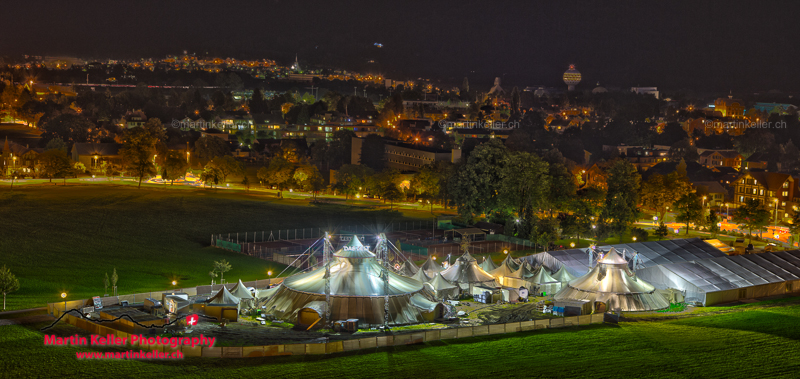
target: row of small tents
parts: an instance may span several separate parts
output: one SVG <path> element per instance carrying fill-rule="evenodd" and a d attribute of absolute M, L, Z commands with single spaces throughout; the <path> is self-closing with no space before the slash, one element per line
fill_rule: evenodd
<path fill-rule="evenodd" d="M 489 257 L 479 264 L 468 252 L 456 259 L 455 263 L 446 268 L 434 261 L 430 255 L 420 268 L 411 261 L 406 261 L 397 270 L 399 274 L 409 277 L 423 283 L 428 283 L 438 298 L 443 299 L 452 299 L 457 297 L 459 290 L 472 290 L 472 286 L 489 287 L 509 287 L 518 288 L 522 287 L 539 292 L 554 293 L 575 277 L 567 272 L 564 266 L 552 274 L 542 266 L 534 268 L 529 263 L 516 260 L 509 255 L 500 265 L 496 265 Z"/>

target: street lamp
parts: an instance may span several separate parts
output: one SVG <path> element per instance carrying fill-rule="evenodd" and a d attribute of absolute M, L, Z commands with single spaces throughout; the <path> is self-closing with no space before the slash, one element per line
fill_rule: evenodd
<path fill-rule="evenodd" d="M 60 296 L 61 296 L 62 299 L 64 299 L 64 311 L 66 314 L 67 308 L 67 303 L 66 299 L 67 295 L 65 292 L 62 292 Z"/>
<path fill-rule="evenodd" d="M 635 237 L 632 237 L 633 242 L 636 242 L 637 238 L 638 237 L 633 236 Z"/>
<path fill-rule="evenodd" d="M 504 254 L 508 254 L 508 250 L 504 250 L 503 252 Z"/>
<path fill-rule="evenodd" d="M 574 248 L 575 247 L 575 243 L 573 242 L 571 242 L 570 245 L 571 248 Z"/>
<path fill-rule="evenodd" d="M 94 161 L 93 169 L 96 169 L 97 167 L 97 165 L 98 155 L 94 155 L 93 157 Z"/>

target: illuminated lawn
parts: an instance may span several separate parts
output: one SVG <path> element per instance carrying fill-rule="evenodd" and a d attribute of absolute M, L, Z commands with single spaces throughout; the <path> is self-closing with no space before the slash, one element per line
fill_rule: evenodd
<path fill-rule="evenodd" d="M 138 377 L 146 371 L 172 378 L 188 377 L 267 377 L 284 378 L 305 376 L 349 378 L 372 377 L 458 377 L 463 378 L 486 377 L 681 377 L 714 377 L 737 378 L 768 377 L 795 377 L 800 369 L 800 329 L 795 327 L 800 319 L 800 306 L 793 304 L 777 307 L 762 307 L 757 304 L 730 308 L 729 313 L 667 321 L 647 321 L 539 331 L 467 339 L 333 355 L 235 359 L 188 359 L 176 362 L 134 361 L 76 361 L 74 353 L 85 349 L 58 347 L 44 347 L 41 333 L 19 326 L 0 326 L 0 372 L 9 377 L 79 377 L 88 372 L 94 377 Z M 67 326 L 58 331 L 65 334 L 73 333 Z"/>
<path fill-rule="evenodd" d="M 322 227 L 359 224 L 368 226 L 395 221 L 408 220 L 401 213 L 336 205 L 311 205 L 301 200 L 280 200 L 265 195 L 194 189 L 170 190 L 94 184 L 59 186 L 41 185 L 15 187 L 13 193 L 6 187 L 0 187 L 0 265 L 6 264 L 20 280 L 22 289 L 8 296 L 8 309 L 17 309 L 44 306 L 46 302 L 58 301 L 60 292 L 67 292 L 70 300 L 103 295 L 103 275 L 116 267 L 119 277 L 119 292 L 123 294 L 168 289 L 172 280 L 178 280 L 178 287 L 210 284 L 209 272 L 214 260 L 227 259 L 234 269 L 224 275 L 229 282 L 236 279 L 251 280 L 266 278 L 268 269 L 276 273 L 283 267 L 277 264 L 210 247 L 211 234 L 309 227 Z"/>

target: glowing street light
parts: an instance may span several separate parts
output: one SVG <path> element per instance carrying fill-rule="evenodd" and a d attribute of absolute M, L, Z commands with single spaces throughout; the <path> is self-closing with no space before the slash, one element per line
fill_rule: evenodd
<path fill-rule="evenodd" d="M 571 242 L 570 245 L 571 248 L 574 248 L 575 247 L 575 243 L 573 242 Z"/>
<path fill-rule="evenodd" d="M 637 237 L 633 236 L 635 237 L 632 237 L 632 239 L 635 243 L 637 239 Z"/>
<path fill-rule="evenodd" d="M 174 280 L 170 283 L 174 286 L 176 286 L 177 282 L 178 281 Z"/>
<path fill-rule="evenodd" d="M 504 254 L 508 254 L 508 250 L 504 250 L 503 252 Z"/>

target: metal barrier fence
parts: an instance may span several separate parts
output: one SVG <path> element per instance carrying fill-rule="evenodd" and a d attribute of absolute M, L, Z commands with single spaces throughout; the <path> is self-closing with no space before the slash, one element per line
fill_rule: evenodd
<path fill-rule="evenodd" d="M 342 226 L 330 228 L 304 228 L 284 229 L 265 231 L 227 233 L 216 234 L 212 235 L 212 241 L 221 240 L 238 243 L 252 243 L 286 240 L 319 239 L 327 232 L 355 234 L 371 234 L 397 232 L 415 230 L 433 230 L 436 225 L 435 221 L 412 221 L 384 224 L 379 224 L 375 226 L 358 225 Z"/>
<path fill-rule="evenodd" d="M 143 350 L 158 351 L 164 353 L 180 352 L 186 357 L 223 358 L 238 358 L 292 355 L 318 355 L 395 346 L 403 346 L 443 340 L 467 338 L 563 327 L 604 323 L 604 314 L 587 315 L 501 324 L 495 324 L 434 330 L 425 330 L 409 333 L 321 343 L 228 347 L 193 347 L 181 346 L 176 348 L 166 345 L 146 345 L 138 347 Z M 63 320 L 68 323 L 102 336 L 113 335 L 119 338 L 128 338 L 131 334 L 107 327 L 67 314 Z"/>

